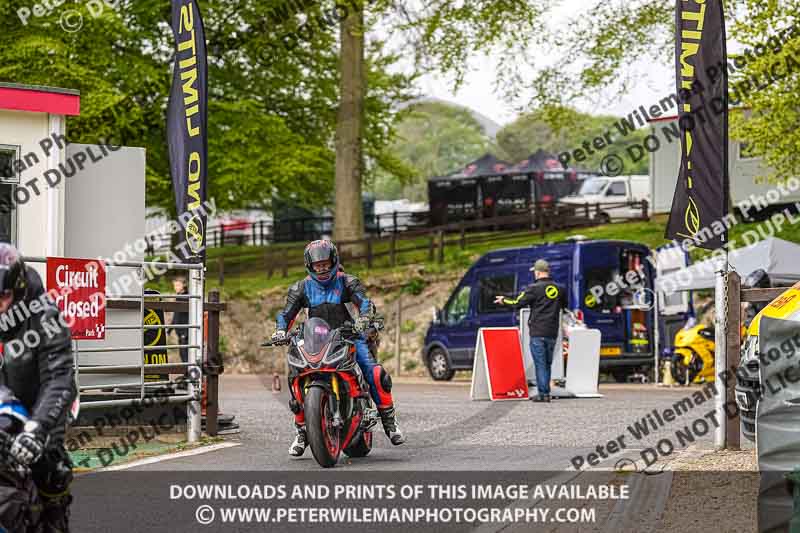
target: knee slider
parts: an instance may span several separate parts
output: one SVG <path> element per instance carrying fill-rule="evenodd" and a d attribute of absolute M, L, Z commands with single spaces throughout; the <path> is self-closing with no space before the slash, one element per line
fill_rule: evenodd
<path fill-rule="evenodd" d="M 389 374 L 383 367 L 379 365 L 380 367 L 380 384 L 384 391 L 391 392 L 392 388 L 392 380 Z"/>

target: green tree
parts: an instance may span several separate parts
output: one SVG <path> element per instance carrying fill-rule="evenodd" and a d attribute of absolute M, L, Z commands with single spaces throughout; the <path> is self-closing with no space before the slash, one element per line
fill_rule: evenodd
<path fill-rule="evenodd" d="M 567 105 L 586 98 L 597 99 L 599 94 L 609 98 L 624 93 L 656 63 L 673 69 L 675 38 L 675 2 L 671 0 L 644 0 L 640 2 L 600 2 L 591 8 L 577 13 L 560 27 L 550 27 L 544 40 L 550 44 L 539 52 L 557 58 L 550 66 L 541 66 L 529 80 L 516 68 L 508 74 L 518 81 L 513 90 L 506 93 L 510 99 L 526 91 L 533 106 Z M 737 106 L 748 108 L 750 113 L 731 113 L 731 137 L 750 143 L 752 154 L 762 156 L 774 170 L 772 177 L 782 179 L 800 173 L 800 131 L 797 127 L 800 117 L 796 102 L 800 88 L 800 64 L 800 31 L 784 32 L 800 23 L 800 0 L 730 0 L 725 2 L 729 47 L 733 41 L 752 48 L 763 45 L 768 52 L 754 59 L 751 54 L 742 67 L 729 69 L 731 90 L 753 79 L 770 80 L 766 87 L 744 93 L 732 100 Z M 554 123 L 566 123 L 567 117 L 550 116 Z M 664 87 L 665 96 L 675 91 L 675 87 Z M 729 64 L 735 65 L 736 54 L 730 53 Z M 784 75 L 776 80 L 773 74 L 776 68 Z"/>
<path fill-rule="evenodd" d="M 360 194 L 362 184 L 366 178 L 364 170 L 370 168 L 359 146 L 368 107 L 361 101 L 372 87 L 372 77 L 357 63 L 365 59 L 366 35 L 372 29 L 389 27 L 403 43 L 403 52 L 413 50 L 417 73 L 435 70 L 454 73 L 457 87 L 464 79 L 467 58 L 478 52 L 498 49 L 507 52 L 506 61 L 510 62 L 514 52 L 522 50 L 540 34 L 537 30 L 544 2 L 521 2 L 514 0 L 479 0 L 458 6 L 449 0 L 435 0 L 420 6 L 412 6 L 403 0 L 371 0 L 367 8 L 362 0 L 354 0 L 347 4 L 352 7 L 339 32 L 339 47 L 340 99 L 338 109 L 335 218 L 335 238 L 359 238 L 364 231 Z M 318 20 L 320 6 L 312 6 L 307 13 L 300 14 L 290 23 L 308 24 L 308 20 Z M 377 161 L 398 163 L 383 152 L 370 154 Z"/>
<path fill-rule="evenodd" d="M 274 198 L 315 209 L 331 204 L 335 155 L 333 146 L 338 100 L 337 52 L 333 36 L 319 31 L 311 41 L 287 53 L 280 41 L 286 29 L 270 23 L 267 14 L 287 0 L 210 0 L 202 3 L 209 58 L 209 192 L 220 208 L 270 207 Z M 160 0 L 121 0 L 116 8 L 106 7 L 98 18 L 93 17 L 84 3 L 58 6 L 45 17 L 31 17 L 25 24 L 14 14 L 24 6 L 32 10 L 36 2 L 0 0 L 0 9 L 8 15 L 0 20 L 0 81 L 68 87 L 81 90 L 81 116 L 68 118 L 68 136 L 72 142 L 94 143 L 102 138 L 147 149 L 147 205 L 175 212 L 166 144 L 166 108 L 172 77 L 173 37 L 169 24 L 171 3 Z M 369 155 L 378 154 L 390 142 L 395 104 L 407 97 L 410 78 L 387 71 L 396 59 L 375 43 L 365 61 L 372 83 L 365 97 L 369 112 L 364 131 L 364 142 Z M 80 11 L 83 23 L 80 31 L 64 32 L 59 19 L 67 9 Z M 394 163 L 390 158 L 373 157 L 375 167 Z"/>
<path fill-rule="evenodd" d="M 583 143 L 588 141 L 590 145 L 594 138 L 608 132 L 615 133 L 614 123 L 620 118 L 608 115 L 592 115 L 578 111 L 570 107 L 552 106 L 538 109 L 520 116 L 497 133 L 497 143 L 512 161 L 520 161 L 540 148 L 557 155 L 563 152 L 570 152 L 583 147 Z M 610 146 L 599 150 L 593 149 L 584 161 L 569 161 L 569 165 L 596 172 L 600 172 L 602 159 L 611 153 L 620 152 L 632 143 L 641 144 L 646 134 L 644 130 L 637 130 L 625 137 L 618 139 Z M 625 168 L 626 174 L 648 174 L 648 158 L 643 158 L 630 168 Z"/>
<path fill-rule="evenodd" d="M 747 79 L 771 80 L 764 88 L 741 95 L 741 105 L 749 109 L 748 113 L 731 113 L 732 135 L 736 138 L 747 142 L 752 154 L 763 156 L 766 163 L 775 170 L 770 177 L 782 181 L 791 176 L 800 176 L 800 109 L 797 104 L 797 98 L 800 93 L 800 0 L 787 0 L 781 2 L 773 1 L 765 2 L 745 1 L 748 17 L 735 20 L 732 31 L 740 42 L 750 48 L 766 45 L 768 52 L 760 57 L 752 57 L 741 71 L 732 77 L 732 87 L 740 94 L 738 89 L 747 85 Z M 780 38 L 775 38 L 790 27 L 794 29 Z"/>
<path fill-rule="evenodd" d="M 396 199 L 405 197 L 413 201 L 423 201 L 427 199 L 427 178 L 444 175 L 481 156 L 490 149 L 490 141 L 478 121 L 464 108 L 437 102 L 420 102 L 406 108 L 399 119 L 396 138 L 390 147 L 399 160 L 412 171 L 404 174 L 381 172 L 376 178 L 373 190 L 379 199 Z"/>

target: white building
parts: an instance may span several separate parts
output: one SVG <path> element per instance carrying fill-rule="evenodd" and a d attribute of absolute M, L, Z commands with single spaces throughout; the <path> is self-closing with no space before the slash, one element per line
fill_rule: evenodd
<path fill-rule="evenodd" d="M 65 181 L 49 188 L 44 177 L 46 170 L 56 168 L 64 161 L 66 149 L 65 132 L 65 117 L 80 114 L 80 97 L 77 90 L 0 83 L 0 207 L 0 239 L 14 242 L 27 256 L 64 256 L 64 223 Z M 24 185 L 35 179 L 33 185 Z"/>
<path fill-rule="evenodd" d="M 677 116 L 669 116 L 649 120 L 651 134 L 655 139 L 649 138 L 645 145 L 650 154 L 649 172 L 651 180 L 651 208 L 653 213 L 666 213 L 670 211 L 680 164 L 681 148 Z M 774 189 L 776 184 L 768 182 L 765 177 L 771 175 L 773 170 L 763 164 L 762 159 L 748 156 L 746 144 L 730 138 L 728 152 L 731 199 L 735 205 L 753 195 L 766 197 L 767 192 Z M 781 197 L 778 202 L 770 202 L 774 204 L 789 204 L 800 200 L 800 190 L 791 195 Z"/>
<path fill-rule="evenodd" d="M 66 117 L 79 115 L 80 99 L 78 91 L 1 83 L 0 88 L 0 239 L 15 243 L 23 255 L 29 258 L 62 257 L 91 259 L 112 258 L 119 252 L 127 253 L 121 260 L 141 261 L 144 255 L 132 246 L 145 235 L 145 152 L 144 148 L 114 147 L 95 139 L 102 144 L 66 144 Z M 133 267 L 112 267 L 107 270 L 107 296 L 116 297 L 140 294 L 142 283 L 130 273 Z M 141 330 L 109 330 L 105 340 L 77 340 L 77 349 L 135 346 L 143 340 Z M 122 350 L 118 353 L 79 353 L 80 365 L 114 364 L 140 364 L 141 353 Z M 106 313 L 107 327 L 139 323 L 142 318 L 140 310 L 110 309 Z M 96 382 L 124 383 L 139 377 L 94 374 L 81 377 L 81 385 Z M 28 262 L 46 281 L 46 264 L 32 258 Z M 119 281 L 124 279 L 131 281 L 123 286 Z"/>

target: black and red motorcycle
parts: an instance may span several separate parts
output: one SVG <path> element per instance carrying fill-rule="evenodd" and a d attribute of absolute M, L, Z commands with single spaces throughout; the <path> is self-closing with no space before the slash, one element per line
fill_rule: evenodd
<path fill-rule="evenodd" d="M 335 466 L 342 452 L 351 457 L 364 457 L 371 452 L 373 437 L 372 432 L 379 419 L 377 410 L 373 405 L 368 384 L 356 361 L 355 341 L 362 335 L 353 329 L 353 325 L 347 322 L 340 328 L 333 329 L 324 319 L 314 317 L 308 320 L 301 326 L 290 332 L 285 340 L 269 341 L 261 345 L 266 347 L 288 345 L 288 361 L 292 376 L 291 386 L 294 398 L 303 405 L 305 414 L 307 438 L 313 454 L 320 466 L 327 468 Z M 375 317 L 364 335 L 373 340 L 383 325 L 381 317 Z"/>

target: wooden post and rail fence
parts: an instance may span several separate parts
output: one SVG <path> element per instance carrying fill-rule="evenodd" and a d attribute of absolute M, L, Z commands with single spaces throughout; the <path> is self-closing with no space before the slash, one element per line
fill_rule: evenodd
<path fill-rule="evenodd" d="M 373 269 L 378 259 L 384 259 L 387 267 L 407 264 L 408 254 L 427 251 L 427 261 L 444 263 L 446 248 L 455 246 L 463 250 L 470 244 L 479 244 L 497 239 L 497 232 L 504 231 L 504 238 L 522 237 L 538 233 L 541 238 L 550 232 L 597 225 L 603 222 L 597 215 L 601 206 L 590 205 L 537 204 L 534 209 L 521 213 L 474 220 L 465 220 L 439 226 L 407 229 L 382 238 L 371 235 L 363 239 L 337 242 L 344 263 L 349 264 L 357 263 Z M 298 246 L 274 244 L 261 252 L 244 252 L 232 255 L 222 255 L 209 265 L 220 286 L 224 285 L 226 276 L 236 272 L 263 270 L 269 279 L 278 274 L 285 279 L 289 276 L 290 265 L 295 265 L 303 250 Z M 606 210 L 622 207 L 630 208 L 632 212 L 641 208 L 641 215 L 620 218 L 627 220 L 648 220 L 648 205 L 646 201 L 602 206 Z"/>
<path fill-rule="evenodd" d="M 207 230 L 207 247 L 212 248 L 231 246 L 265 246 L 313 239 L 332 232 L 334 220 L 332 216 L 318 216 L 274 220 L 264 219 L 251 221 L 245 220 L 211 225 Z M 641 208 L 641 216 L 627 216 L 611 218 L 647 218 L 647 203 L 642 201 L 613 204 L 566 204 L 562 202 L 536 202 L 523 209 L 513 210 L 504 214 L 488 216 L 479 209 L 451 213 L 461 220 L 478 223 L 487 231 L 497 230 L 494 222 L 510 216 L 532 214 L 535 227 L 544 235 L 555 222 L 552 218 L 582 218 L 590 223 L 603 223 L 608 221 L 602 212 L 622 207 L 629 208 L 631 213 Z M 396 212 L 367 216 L 366 233 L 379 240 L 392 235 L 421 230 L 435 231 L 440 227 L 457 226 L 459 222 L 436 224 L 437 220 L 447 219 L 446 215 L 429 211 Z M 148 238 L 148 255 L 153 256 L 170 248 L 171 242 L 162 236 Z M 391 222 L 386 224 L 386 218 Z"/>

